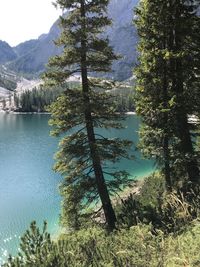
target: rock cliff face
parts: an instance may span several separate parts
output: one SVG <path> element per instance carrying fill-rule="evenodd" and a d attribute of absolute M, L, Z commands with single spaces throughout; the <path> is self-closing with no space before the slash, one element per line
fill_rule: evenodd
<path fill-rule="evenodd" d="M 109 7 L 109 15 L 112 19 L 113 23 L 112 27 L 107 30 L 107 35 L 109 36 L 110 42 L 114 49 L 116 53 L 120 54 L 122 58 L 118 61 L 113 64 L 114 78 L 120 80 L 124 80 L 132 76 L 132 70 L 136 62 L 137 55 L 136 52 L 137 41 L 138 41 L 136 30 L 133 24 L 134 9 L 139 1 L 137 0 L 111 0 Z"/>
<path fill-rule="evenodd" d="M 16 53 L 13 51 L 12 47 L 9 46 L 9 44 L 3 41 L 0 41 L 0 64 L 4 64 L 5 63 L 16 59 L 17 57 Z"/>
<path fill-rule="evenodd" d="M 136 31 L 132 23 L 133 13 L 133 9 L 137 4 L 138 0 L 111 0 L 108 11 L 109 15 L 113 21 L 113 25 L 107 29 L 105 34 L 109 36 L 110 42 L 116 52 L 122 56 L 121 59 L 113 64 L 113 71 L 109 76 L 119 80 L 124 80 L 128 78 L 132 75 L 132 69 L 136 61 L 136 50 L 137 36 Z M 61 49 L 55 46 L 53 40 L 57 39 L 60 33 L 60 30 L 58 26 L 58 21 L 56 21 L 48 33 L 41 36 L 36 40 L 31 40 L 23 43 L 13 48 L 13 53 L 18 56 L 10 63 L 8 65 L 9 68 L 19 73 L 24 73 L 28 74 L 37 75 L 45 70 L 45 65 L 48 61 L 48 58 L 61 52 Z"/>
<path fill-rule="evenodd" d="M 105 35 L 109 37 L 110 43 L 114 49 L 115 53 L 121 56 L 120 60 L 114 62 L 112 68 L 113 72 L 108 76 L 121 81 L 125 80 L 131 77 L 133 68 L 137 60 L 137 54 L 136 50 L 138 39 L 136 29 L 133 23 L 134 9 L 137 6 L 138 0 L 111 0 L 108 8 L 108 12 L 109 16 L 112 20 L 112 26 L 106 29 Z"/>

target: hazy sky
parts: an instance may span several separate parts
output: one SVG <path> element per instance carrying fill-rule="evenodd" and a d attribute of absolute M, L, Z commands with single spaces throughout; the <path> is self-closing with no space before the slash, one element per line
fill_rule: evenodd
<path fill-rule="evenodd" d="M 24 41 L 36 38 L 43 33 L 47 33 L 52 25 L 62 12 L 58 10 L 52 5 L 53 0 L 0 0 L 0 40 L 7 41 L 12 47 Z"/>

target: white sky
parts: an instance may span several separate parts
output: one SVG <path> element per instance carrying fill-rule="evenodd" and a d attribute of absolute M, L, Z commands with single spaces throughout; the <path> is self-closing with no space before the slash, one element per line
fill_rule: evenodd
<path fill-rule="evenodd" d="M 58 10 L 52 5 L 53 0 L 0 0 L 0 40 L 7 41 L 12 47 L 22 42 L 32 39 L 38 38 L 38 36 L 44 33 L 48 33 L 49 29 L 59 16 L 62 12 Z"/>

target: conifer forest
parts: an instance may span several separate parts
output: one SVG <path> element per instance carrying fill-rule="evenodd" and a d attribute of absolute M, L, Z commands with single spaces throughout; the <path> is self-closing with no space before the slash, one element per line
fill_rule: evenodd
<path fill-rule="evenodd" d="M 54 0 L 55 7 L 63 10 L 59 20 L 59 34 L 53 42 L 59 52 L 50 57 L 44 71 L 40 72 L 40 82 L 29 90 L 19 91 L 15 89 L 19 81 L 5 74 L 0 76 L 2 86 L 9 85 L 10 99 L 0 100 L 0 106 L 6 113 L 10 109 L 19 116 L 28 113 L 43 113 L 48 114 L 51 138 L 55 141 L 57 148 L 56 154 L 50 157 L 55 159 L 53 169 L 59 179 L 57 183 L 60 207 L 59 226 L 55 237 L 49 230 L 49 222 L 44 219 L 43 226 L 33 218 L 29 228 L 20 236 L 20 248 L 17 253 L 9 252 L 6 259 L 1 266 L 6 267 L 181 267 L 200 267 L 200 81 L 200 0 L 140 0 L 131 11 L 132 16 L 131 28 L 136 29 L 137 41 L 137 48 L 129 47 L 135 59 L 131 66 L 131 77 L 123 79 L 127 70 L 124 63 L 119 67 L 119 60 L 123 60 L 123 56 L 115 49 L 109 35 L 114 23 L 113 19 L 108 11 L 113 7 L 109 0 Z M 148 175 L 137 175 L 137 171 L 131 173 L 125 162 L 138 163 L 138 152 L 142 159 L 152 162 L 153 166 Z M 139 128 L 135 127 L 128 135 L 118 134 L 130 126 L 125 124 L 129 115 L 139 119 Z M 117 43 L 124 46 L 128 40 L 118 38 L 116 34 Z M 19 60 L 4 66 L 13 67 L 19 66 Z M 118 67 L 118 80 L 113 72 Z M 137 142 L 131 137 L 138 133 Z M 120 0 L 116 0 L 113 5 L 119 5 Z M 120 31 L 126 31 L 125 25 Z"/>

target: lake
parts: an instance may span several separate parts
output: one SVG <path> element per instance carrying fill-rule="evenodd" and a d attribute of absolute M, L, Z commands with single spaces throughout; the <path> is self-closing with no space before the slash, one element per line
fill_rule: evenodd
<path fill-rule="evenodd" d="M 21 115 L 0 113 L 0 185 L 1 189 L 0 200 L 0 265 L 7 258 L 9 253 L 16 254 L 20 241 L 20 237 L 29 226 L 31 221 L 36 220 L 38 225 L 42 225 L 44 220 L 48 220 L 48 231 L 55 235 L 58 228 L 59 215 L 60 211 L 60 198 L 58 190 L 58 186 L 62 178 L 59 174 L 56 174 L 51 170 L 54 163 L 53 156 L 57 149 L 58 139 L 49 136 L 50 128 L 48 124 L 49 115 L 45 114 Z M 126 160 L 122 160 L 116 167 L 122 170 L 125 169 L 133 176 L 141 177 L 146 175 L 152 171 L 153 167 L 153 163 L 149 161 L 141 159 L 139 152 L 134 152 L 136 156 L 135 161 Z M 138 141 L 138 135 L 139 119 L 133 115 L 129 115 L 123 123 L 127 127 L 122 130 L 117 130 L 101 131 L 108 136 L 119 137 L 133 140 L 136 145 Z"/>

